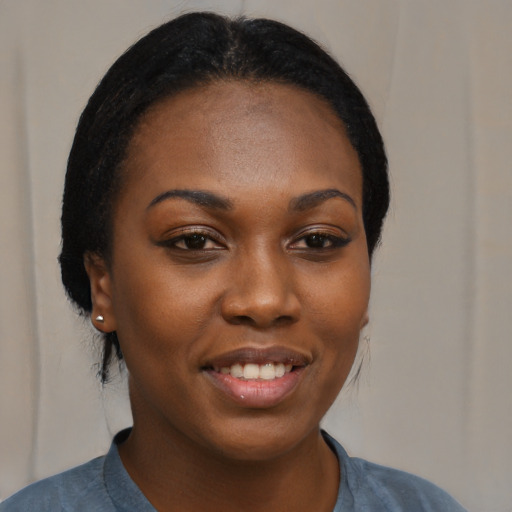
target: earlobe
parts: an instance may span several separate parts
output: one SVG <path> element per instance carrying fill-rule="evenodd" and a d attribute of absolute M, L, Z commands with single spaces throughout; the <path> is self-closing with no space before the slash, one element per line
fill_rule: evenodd
<path fill-rule="evenodd" d="M 111 276 L 104 259 L 96 254 L 92 253 L 87 253 L 84 257 L 84 265 L 89 278 L 92 306 L 91 317 L 91 321 L 94 327 L 103 332 L 111 332 L 117 330 L 116 322 L 112 302 Z"/>

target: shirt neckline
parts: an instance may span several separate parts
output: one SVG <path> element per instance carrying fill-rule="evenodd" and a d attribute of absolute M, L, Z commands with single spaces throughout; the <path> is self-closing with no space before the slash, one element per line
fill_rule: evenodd
<path fill-rule="evenodd" d="M 130 427 L 119 432 L 114 438 L 108 452 L 105 457 L 103 469 L 103 476 L 107 492 L 115 507 L 117 512 L 133 512 L 134 509 L 140 512 L 156 512 L 156 510 L 151 504 L 129 475 L 123 464 L 119 454 L 118 446 L 127 439 L 131 431 Z M 321 430 L 322 436 L 337 458 L 339 466 L 339 479 L 337 499 L 333 512 L 342 512 L 341 508 L 346 486 L 345 478 L 346 472 L 346 462 L 348 455 L 339 443 L 326 432 Z"/>

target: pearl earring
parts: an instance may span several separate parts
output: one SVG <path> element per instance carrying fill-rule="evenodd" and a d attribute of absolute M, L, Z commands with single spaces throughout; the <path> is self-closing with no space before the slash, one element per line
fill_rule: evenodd
<path fill-rule="evenodd" d="M 99 316 L 96 316 L 95 320 L 100 323 L 104 323 L 104 317 L 101 315 L 97 315 Z"/>

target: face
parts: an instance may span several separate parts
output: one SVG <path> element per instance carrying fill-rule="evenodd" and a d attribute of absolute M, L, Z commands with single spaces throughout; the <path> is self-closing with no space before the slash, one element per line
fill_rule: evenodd
<path fill-rule="evenodd" d="M 123 173 L 124 179 L 114 214 L 112 255 L 108 265 L 98 259 L 87 265 L 93 291 L 93 313 L 105 316 L 104 331 L 116 330 L 128 368 L 135 428 L 146 436 L 182 438 L 204 449 L 235 459 L 266 459 L 287 452 L 317 430 L 318 424 L 340 390 L 354 361 L 360 330 L 366 321 L 370 284 L 369 261 L 362 217 L 362 176 L 357 154 L 347 139 L 342 124 L 325 103 L 310 93 L 286 85 L 221 82 L 183 92 L 153 107 L 142 119 L 130 144 Z"/>

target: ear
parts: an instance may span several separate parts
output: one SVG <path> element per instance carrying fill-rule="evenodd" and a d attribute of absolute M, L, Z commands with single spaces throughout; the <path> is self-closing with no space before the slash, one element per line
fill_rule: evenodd
<path fill-rule="evenodd" d="M 104 258 L 101 257 L 94 253 L 86 253 L 84 257 L 84 265 L 90 282 L 91 298 L 92 304 L 91 321 L 94 327 L 100 331 L 108 333 L 117 330 L 116 320 L 113 309 L 111 276 Z M 103 321 L 99 320 L 98 317 L 103 317 Z"/>

